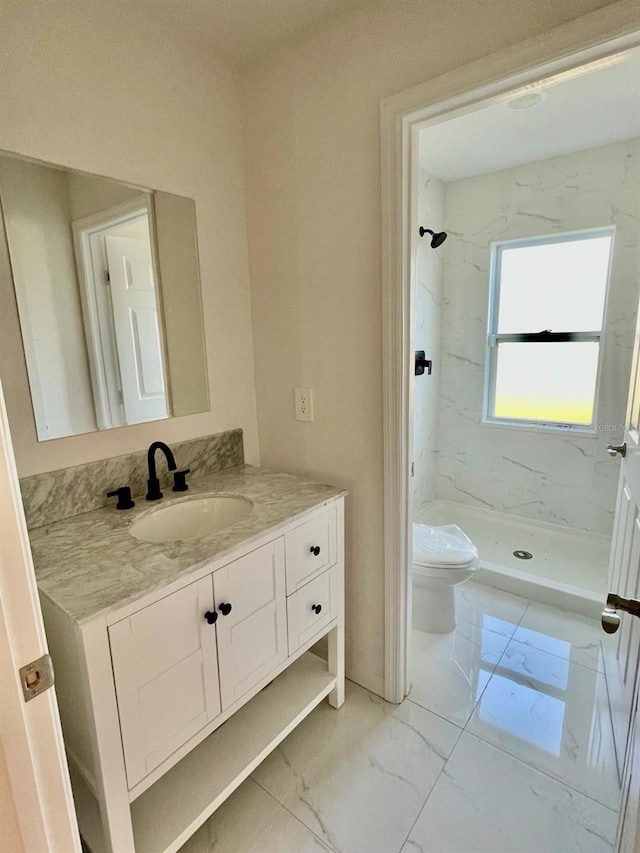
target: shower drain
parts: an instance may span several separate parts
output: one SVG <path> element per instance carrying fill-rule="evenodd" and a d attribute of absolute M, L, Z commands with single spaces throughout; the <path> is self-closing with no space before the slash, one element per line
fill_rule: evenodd
<path fill-rule="evenodd" d="M 519 559 L 526 560 L 532 559 L 533 555 L 531 552 L 524 550 L 515 550 L 513 553 L 514 556 Z"/>

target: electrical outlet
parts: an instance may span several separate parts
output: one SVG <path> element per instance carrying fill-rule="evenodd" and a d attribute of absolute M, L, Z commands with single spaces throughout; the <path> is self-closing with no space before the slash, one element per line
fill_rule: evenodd
<path fill-rule="evenodd" d="M 313 409 L 313 397 L 311 389 L 295 388 L 295 416 L 297 420 L 310 422 L 314 420 Z"/>

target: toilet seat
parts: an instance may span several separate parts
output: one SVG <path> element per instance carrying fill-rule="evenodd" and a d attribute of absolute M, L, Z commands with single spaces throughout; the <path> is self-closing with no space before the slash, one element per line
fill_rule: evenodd
<path fill-rule="evenodd" d="M 467 577 L 469 573 L 477 570 L 480 566 L 480 561 L 478 556 L 468 563 L 454 566 L 450 565 L 446 566 L 427 566 L 419 565 L 414 563 L 412 573 L 414 578 L 429 578 L 446 580 L 449 584 L 456 584 L 456 576 L 463 577 Z"/>
<path fill-rule="evenodd" d="M 477 549 L 463 531 L 456 525 L 433 526 L 415 523 L 413 527 L 412 605 L 413 615 L 413 627 L 428 633 L 447 633 L 455 629 L 455 606 L 454 587 L 469 580 L 480 567 L 480 561 Z"/>
<path fill-rule="evenodd" d="M 457 568 L 469 568 L 478 560 L 478 553 L 477 549 L 463 531 L 455 524 L 436 526 L 414 523 L 413 528 L 413 567 L 419 574 L 421 569 L 442 570 L 446 571 Z"/>

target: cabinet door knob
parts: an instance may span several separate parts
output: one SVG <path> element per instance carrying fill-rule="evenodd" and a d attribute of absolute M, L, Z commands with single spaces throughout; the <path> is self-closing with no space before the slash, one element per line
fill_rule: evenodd
<path fill-rule="evenodd" d="M 312 553 L 316 556 L 320 555 L 321 550 L 320 546 L 311 546 L 309 550 Z"/>
<path fill-rule="evenodd" d="M 320 604 L 313 604 L 311 608 L 316 614 L 320 614 L 322 607 Z"/>
<path fill-rule="evenodd" d="M 213 611 L 207 611 L 204 615 L 204 616 L 209 625 L 215 624 L 216 620 L 217 620 L 218 616 L 217 612 Z"/>
<path fill-rule="evenodd" d="M 230 614 L 232 610 L 232 606 L 231 603 L 221 603 L 219 609 L 223 616 L 226 616 Z"/>

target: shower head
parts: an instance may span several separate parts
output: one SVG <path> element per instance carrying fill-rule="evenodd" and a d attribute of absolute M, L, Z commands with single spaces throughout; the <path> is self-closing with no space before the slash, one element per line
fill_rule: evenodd
<path fill-rule="evenodd" d="M 419 232 L 421 237 L 428 233 L 432 235 L 431 244 L 430 244 L 432 248 L 437 248 L 442 245 L 448 236 L 446 232 L 435 232 L 430 229 L 426 229 L 421 226 Z"/>

